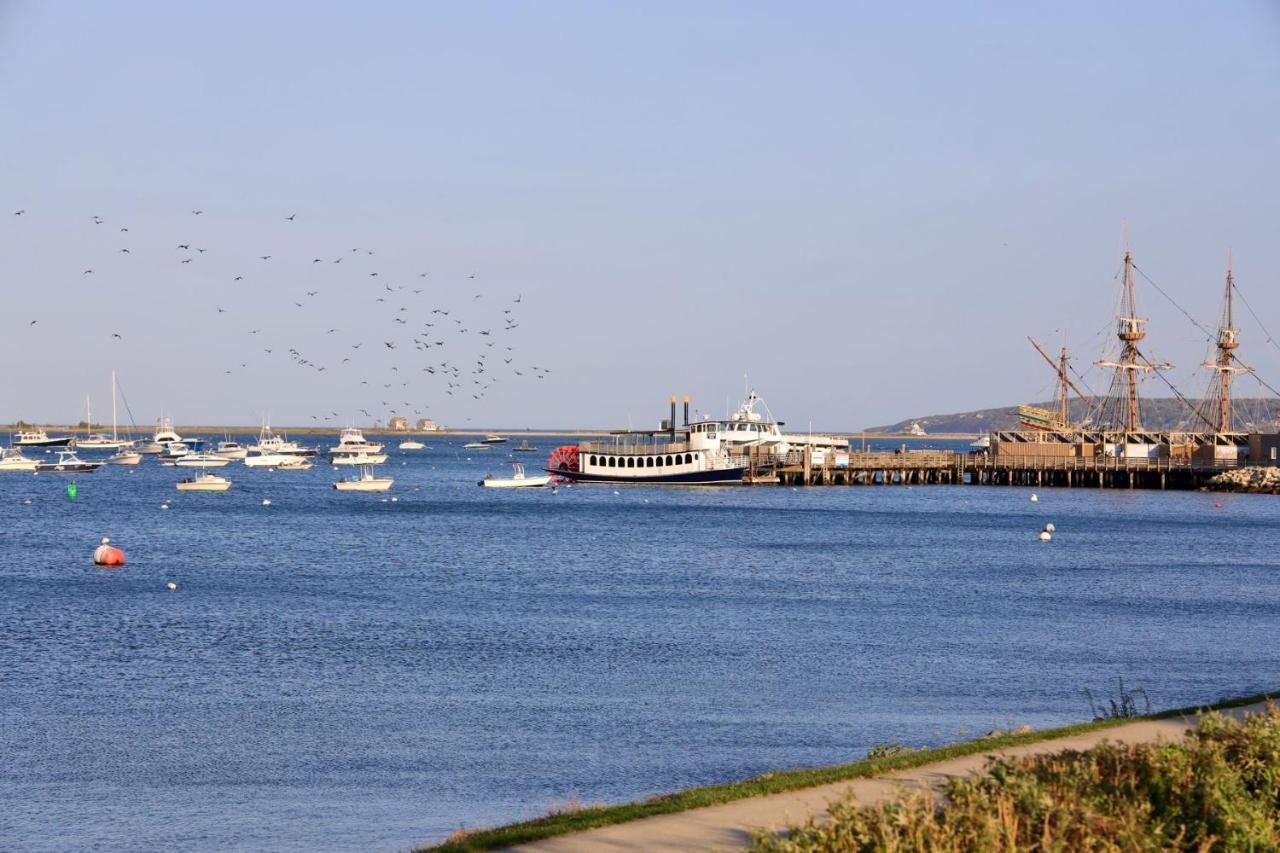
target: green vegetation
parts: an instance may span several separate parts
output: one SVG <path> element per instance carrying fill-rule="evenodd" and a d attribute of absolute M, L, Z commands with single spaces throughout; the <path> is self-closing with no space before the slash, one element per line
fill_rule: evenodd
<path fill-rule="evenodd" d="M 1055 851 L 1280 850 L 1280 712 L 1271 704 L 1265 713 L 1249 715 L 1242 724 L 1210 712 L 1184 742 L 1131 745 L 1104 743 L 1089 750 L 991 760 L 986 775 L 950 780 L 941 807 L 932 792 L 921 791 L 898 801 L 867 808 L 846 799 L 831 806 L 827 821 L 812 821 L 784 836 L 762 833 L 752 848 L 759 853 L 816 853 L 820 851 Z"/>
<path fill-rule="evenodd" d="M 1007 734 L 933 748 L 910 751 L 884 750 L 893 754 L 842 765 L 771 772 L 743 781 L 693 788 L 636 802 L 610 806 L 592 806 L 575 809 L 555 808 L 552 814 L 531 820 L 490 829 L 460 829 L 438 846 L 423 849 L 448 853 L 494 849 L 565 834 L 754 797 L 860 778 L 867 778 L 952 758 L 1118 726 L 1132 720 L 1124 718 L 1113 718 L 1047 730 Z M 1213 709 L 1224 709 L 1264 701 L 1266 694 L 1221 701 Z M 1193 715 L 1203 708 L 1181 708 L 1153 715 L 1153 719 Z"/>

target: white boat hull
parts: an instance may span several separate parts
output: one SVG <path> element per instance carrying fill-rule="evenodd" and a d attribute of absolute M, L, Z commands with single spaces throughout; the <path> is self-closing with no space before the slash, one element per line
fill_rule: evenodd
<path fill-rule="evenodd" d="M 39 464 L 38 460 L 28 459 L 8 459 L 0 460 L 0 472 L 34 472 Z"/>
<path fill-rule="evenodd" d="M 377 492 L 384 492 L 390 489 L 394 481 L 390 478 L 375 478 L 367 480 L 350 480 L 340 481 L 334 484 L 334 489 L 342 491 Z"/>
<path fill-rule="evenodd" d="M 373 454 L 342 455 L 333 457 L 331 461 L 332 465 L 348 465 L 352 466 L 381 464 L 386 462 L 388 455 L 381 453 Z"/>
<path fill-rule="evenodd" d="M 206 480 L 182 481 L 176 484 L 177 489 L 181 491 L 206 492 L 224 492 L 230 489 L 231 482 L 222 478 L 215 478 L 210 480 Z"/>
<path fill-rule="evenodd" d="M 179 457 L 174 464 L 179 467 L 210 468 L 224 467 L 230 463 L 230 459 L 219 457 L 216 458 L 205 456 L 197 458 L 185 457 Z"/>
<path fill-rule="evenodd" d="M 291 458 L 280 454 L 263 454 L 265 455 L 248 456 L 243 460 L 246 467 L 278 467 L 289 462 Z"/>
<path fill-rule="evenodd" d="M 116 454 L 106 460 L 108 464 L 115 465 L 136 465 L 140 464 L 142 457 L 142 453 L 131 451 Z"/>
<path fill-rule="evenodd" d="M 487 478 L 481 481 L 480 485 L 489 488 L 500 488 L 504 489 L 534 487 L 541 487 L 546 485 L 551 481 L 551 476 L 535 476 L 519 478 Z"/>

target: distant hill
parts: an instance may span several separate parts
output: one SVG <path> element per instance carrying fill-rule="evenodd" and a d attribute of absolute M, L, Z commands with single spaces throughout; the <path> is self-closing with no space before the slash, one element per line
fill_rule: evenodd
<path fill-rule="evenodd" d="M 879 433 L 905 433 L 912 423 L 918 423 L 927 433 L 983 433 L 995 430 L 1015 429 L 1018 425 L 1017 406 L 1011 406 L 956 413 L 919 416 L 887 425 L 869 427 L 864 431 Z M 1147 429 L 1158 430 L 1195 429 L 1185 405 L 1175 398 L 1145 398 L 1141 402 L 1142 423 Z M 1276 412 L 1280 407 L 1280 401 L 1269 398 L 1242 398 L 1234 401 L 1236 417 L 1242 421 L 1252 417 L 1267 430 L 1274 429 Z M 1071 400 L 1072 420 L 1082 419 L 1085 415 L 1085 406 L 1080 400 Z M 1045 408 L 1056 408 L 1055 401 L 1043 401 L 1030 404 Z"/>

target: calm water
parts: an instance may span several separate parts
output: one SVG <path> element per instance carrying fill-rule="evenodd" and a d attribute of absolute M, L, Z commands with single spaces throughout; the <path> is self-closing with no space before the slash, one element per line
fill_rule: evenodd
<path fill-rule="evenodd" d="M 154 463 L 80 477 L 74 502 L 57 476 L 0 475 L 0 847 L 7 849 L 402 849 L 438 838 L 455 828 L 537 815 L 559 800 L 616 801 L 788 767 L 854 760 L 879 740 L 924 745 L 1021 722 L 1044 726 L 1087 718 L 1083 686 L 1110 693 L 1119 675 L 1146 688 L 1160 708 L 1275 688 L 1280 682 L 1280 498 L 1194 494 L 1044 489 L 1035 505 L 1022 488 L 624 489 L 588 487 L 503 493 L 475 487 L 485 470 L 500 470 L 502 451 L 468 460 L 442 441 L 427 452 L 392 455 L 396 501 L 332 491 L 333 468 L 284 473 L 228 467 L 234 486 L 227 495 L 178 494 L 172 485 L 184 473 Z M 95 570 L 89 554 L 105 532 L 126 549 L 130 564 L 122 571 Z M 1059 528 L 1053 543 L 1035 539 L 1046 520 Z"/>

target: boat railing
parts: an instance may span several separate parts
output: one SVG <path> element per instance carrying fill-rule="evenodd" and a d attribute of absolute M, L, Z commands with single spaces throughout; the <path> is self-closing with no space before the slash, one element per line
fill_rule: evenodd
<path fill-rule="evenodd" d="M 643 456 L 663 454 L 670 454 L 690 452 L 691 448 L 687 443 L 600 442 L 582 442 L 580 446 L 580 453 L 596 453 L 627 456 Z"/>

